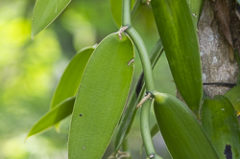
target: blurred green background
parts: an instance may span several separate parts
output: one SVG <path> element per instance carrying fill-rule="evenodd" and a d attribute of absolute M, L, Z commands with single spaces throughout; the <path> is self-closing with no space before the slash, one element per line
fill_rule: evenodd
<path fill-rule="evenodd" d="M 63 121 L 60 128 L 60 132 L 57 132 L 52 128 L 45 132 L 29 139 L 25 141 L 26 135 L 33 124 L 44 114 L 48 111 L 51 98 L 58 81 L 65 67 L 71 58 L 78 50 L 84 47 L 96 44 L 103 38 L 110 33 L 115 32 L 119 29 L 115 23 L 111 14 L 110 4 L 109 0 L 73 0 L 72 2 L 60 17 L 48 28 L 40 33 L 33 39 L 31 39 L 31 16 L 35 1 L 33 0 L 0 0 L 0 159 L 67 159 L 67 137 L 70 118 Z M 134 25 L 143 37 L 149 51 L 151 50 L 158 38 L 151 10 L 148 6 L 142 5 L 137 11 L 134 17 Z M 163 54 L 154 72 L 154 76 L 157 89 L 167 93 L 175 94 L 175 86 L 172 79 L 165 56 Z M 137 116 L 129 136 L 129 148 L 133 155 L 133 158 L 140 158 L 142 146 L 138 124 L 140 119 Z M 141 65 L 137 56 L 135 61 L 136 65 L 135 82 L 141 70 Z M 155 141 L 158 148 L 163 144 L 158 137 Z M 165 148 L 161 148 L 162 155 L 168 158 Z M 152 122 L 154 125 L 154 118 Z"/>

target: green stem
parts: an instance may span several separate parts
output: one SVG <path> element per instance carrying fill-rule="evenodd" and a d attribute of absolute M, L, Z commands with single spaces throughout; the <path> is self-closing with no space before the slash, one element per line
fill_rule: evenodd
<path fill-rule="evenodd" d="M 124 139 L 122 146 L 122 150 L 123 152 L 127 152 L 128 150 L 128 140 L 126 139 Z"/>
<path fill-rule="evenodd" d="M 130 98 L 129 99 L 130 102 L 129 103 L 126 111 L 121 119 L 117 133 L 115 143 L 115 150 L 118 150 L 123 141 L 126 137 L 130 130 L 131 129 L 134 118 L 135 115 L 137 110 L 136 107 L 136 106 L 144 95 L 145 89 L 145 85 L 144 83 L 140 86 L 141 88 L 140 92 L 137 91 L 137 87 L 139 87 L 139 82 L 141 83 L 143 82 L 140 82 L 143 77 L 143 73 L 139 76 L 137 85 L 136 83 L 133 89 L 134 90 L 131 94 Z M 163 52 L 163 48 L 160 39 L 155 45 L 151 52 L 151 57 L 152 68 L 153 70 L 157 63 L 157 62 L 160 58 Z"/>
<path fill-rule="evenodd" d="M 153 72 L 151 67 L 151 63 L 144 43 L 141 37 L 138 33 L 131 25 L 131 1 L 129 0 L 123 0 L 123 20 L 122 24 L 129 27 L 126 31 L 127 33 L 133 41 L 138 51 L 140 59 L 141 60 L 144 74 L 144 77 L 146 85 L 146 89 L 149 91 L 153 91 L 154 89 Z M 151 105 L 152 101 L 148 101 L 142 106 L 141 111 L 140 118 L 141 132 L 147 155 L 150 157 L 151 155 L 155 156 L 152 158 L 158 159 L 162 159 L 156 154 L 155 149 L 152 140 L 150 131 L 149 120 Z"/>
<path fill-rule="evenodd" d="M 129 27 L 126 31 L 133 41 L 138 51 L 139 55 L 142 65 L 144 74 L 144 78 L 146 83 L 146 87 L 148 91 L 153 91 L 155 87 L 154 88 L 153 73 L 150 60 L 144 43 L 141 37 L 135 29 L 128 23 L 123 23 L 124 25 Z M 127 0 L 123 0 L 125 1 Z"/>
<path fill-rule="evenodd" d="M 144 94 L 146 87 L 144 82 L 141 87 L 141 89 L 138 95 L 136 100 L 131 99 L 131 103 L 132 101 L 131 105 L 130 103 L 131 109 L 128 113 L 127 115 L 126 113 L 126 117 L 131 117 L 131 123 L 133 122 L 133 117 L 135 113 L 136 115 L 136 108 L 135 108 L 136 106 L 144 95 Z M 152 51 L 153 53 L 151 57 L 152 69 L 154 69 L 163 52 L 163 48 L 160 39 L 155 46 Z M 131 125 L 132 124 L 130 124 L 128 128 L 128 131 L 126 132 L 130 131 Z M 139 80 L 142 79 L 141 78 L 141 77 L 144 74 L 140 75 Z"/>
<path fill-rule="evenodd" d="M 145 73 L 147 89 L 152 90 L 154 89 L 153 78 L 151 66 L 151 63 L 149 59 L 147 51 L 145 47 L 145 45 L 141 37 L 138 33 L 131 25 L 131 9 L 130 5 L 131 1 L 129 0 L 123 0 L 123 16 L 122 20 L 123 20 L 122 24 L 125 26 L 128 26 L 128 28 L 126 31 L 133 41 L 136 47 L 139 52 L 139 54 L 142 64 L 143 68 L 143 72 Z"/>
<path fill-rule="evenodd" d="M 143 106 L 142 105 L 141 112 L 140 120 L 141 126 L 140 124 L 141 128 L 141 133 L 143 140 L 144 145 L 146 150 L 147 155 L 150 156 L 152 154 L 156 154 L 155 149 L 153 144 L 151 135 L 150 130 L 149 122 L 150 118 L 150 111 L 152 103 L 152 101 L 148 100 L 148 102 L 147 100 Z"/>

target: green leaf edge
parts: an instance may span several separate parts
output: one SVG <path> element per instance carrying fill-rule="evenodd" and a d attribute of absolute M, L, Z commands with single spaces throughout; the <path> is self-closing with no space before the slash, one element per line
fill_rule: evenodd
<path fill-rule="evenodd" d="M 129 39 L 132 45 L 133 49 L 133 57 L 135 57 L 135 51 L 134 46 L 135 46 L 132 40 L 129 36 L 128 34 L 124 33 L 123 32 L 124 36 L 119 40 L 124 40 L 124 38 L 125 38 Z M 98 45 L 93 47 L 94 49 L 92 56 L 94 53 L 94 52 L 97 48 L 102 42 L 103 40 L 113 35 L 117 35 L 115 34 L 119 35 L 119 33 L 117 32 L 113 32 L 109 34 L 102 39 Z M 124 109 L 126 107 L 128 100 L 128 98 L 127 98 L 124 105 Z M 121 119 L 122 121 L 122 116 L 124 112 L 124 111 L 123 109 L 120 119 L 119 117 L 119 122 L 120 122 Z M 134 74 L 135 73 L 133 73 L 131 79 L 131 83 L 133 82 Z M 109 142 L 110 145 L 112 138 L 113 140 L 114 133 L 113 131 L 113 133 L 111 139 Z M 128 93 L 130 94 L 131 88 L 131 87 L 130 85 Z M 119 123 L 118 123 L 115 127 L 114 130 L 115 131 L 116 130 Z M 135 71 L 135 65 L 133 65 L 133 72 Z M 68 140 L 69 142 L 69 138 L 68 136 Z M 70 126 L 71 128 L 71 123 Z M 70 128 L 69 131 L 70 133 Z M 68 156 L 69 158 L 69 153 Z M 91 59 L 91 56 L 90 57 Z"/>
<path fill-rule="evenodd" d="M 44 131 L 58 123 L 60 121 L 64 119 L 72 113 L 73 108 L 75 100 L 75 97 L 71 97 L 69 98 L 68 98 L 56 106 L 55 108 L 48 112 L 43 116 L 33 125 L 28 134 L 25 140 L 29 138 L 29 137 Z M 57 120 L 56 120 L 51 123 L 47 123 L 45 127 L 38 130 L 38 126 L 47 121 L 54 113 L 59 111 L 66 110 L 66 108 L 71 112 L 65 112 L 67 111 L 63 112 L 66 113 L 66 114 Z"/>
<path fill-rule="evenodd" d="M 89 57 L 88 61 L 86 63 L 85 67 L 83 69 L 82 76 L 84 73 L 84 71 L 90 58 L 91 58 L 91 56 L 93 53 L 95 49 L 93 46 L 87 46 L 89 47 L 85 47 L 79 50 L 76 55 L 73 56 L 75 57 L 73 57 L 65 68 L 64 71 L 61 76 L 60 80 L 57 85 L 57 87 L 56 87 L 53 95 L 51 101 L 50 105 L 50 109 L 52 109 L 59 104 L 55 105 L 53 104 L 56 97 L 56 92 L 57 92 L 60 85 L 61 85 L 62 79 L 62 78 L 68 69 L 69 66 L 76 56 L 84 52 L 85 51 L 92 49 L 92 53 Z M 78 90 L 76 90 L 75 95 L 77 94 Z M 65 100 L 64 98 L 60 103 Z M 79 83 L 80 85 L 81 81 L 81 79 Z"/>
<path fill-rule="evenodd" d="M 31 37 L 33 40 L 35 36 L 39 33 L 44 30 L 54 22 L 60 15 L 68 6 L 71 2 L 73 0 L 70 0 L 67 4 L 55 17 L 56 18 L 54 18 L 44 27 L 40 30 L 35 32 L 34 33 L 33 25 L 33 21 L 35 21 L 34 11 L 37 5 L 38 1 L 39 1 L 41 0 L 36 0 L 33 11 L 32 21 L 31 32 Z"/>
<path fill-rule="evenodd" d="M 229 101 L 230 101 L 234 108 L 237 113 L 237 116 L 240 116 L 240 93 L 239 94 L 239 96 L 237 99 L 237 95 L 234 93 L 237 93 L 240 92 L 240 87 L 240 85 L 238 85 L 232 88 L 227 92 L 223 95 L 226 97 L 227 97 Z"/>

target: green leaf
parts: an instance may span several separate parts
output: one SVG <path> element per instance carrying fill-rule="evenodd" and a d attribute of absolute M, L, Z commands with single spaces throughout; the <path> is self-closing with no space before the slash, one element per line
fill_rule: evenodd
<path fill-rule="evenodd" d="M 117 26 L 118 27 L 120 27 L 122 24 L 122 0 L 110 0 L 110 6 L 113 19 Z M 132 7 L 133 5 L 135 1 L 136 0 L 131 0 L 132 2 Z"/>
<path fill-rule="evenodd" d="M 199 107 L 203 92 L 202 87 L 201 66 L 200 61 L 199 48 L 198 43 L 197 36 L 191 15 L 188 5 L 186 0 L 155 0 L 151 2 L 157 26 L 163 45 L 170 67 L 175 82 L 177 87 L 183 98 L 191 109 L 197 114 Z"/>
<path fill-rule="evenodd" d="M 156 117 L 161 133 L 170 153 L 174 159 L 219 159 L 213 147 L 206 136 L 203 130 L 192 111 L 182 102 L 175 97 L 164 93 L 154 93 L 154 97 L 155 101 L 154 105 L 154 109 Z"/>
<path fill-rule="evenodd" d="M 142 95 L 139 95 L 139 97 L 136 96 L 136 92 L 135 90 L 136 86 L 135 86 L 132 93 L 130 95 L 129 100 L 126 106 L 126 109 L 123 115 L 122 116 L 121 120 L 120 120 L 116 130 L 116 135 L 114 141 L 114 149 L 116 153 L 120 148 L 124 141 L 124 140 L 127 135 L 129 131 L 129 127 L 130 127 L 132 123 L 136 113 L 136 108 L 137 102 Z"/>
<path fill-rule="evenodd" d="M 114 146 L 115 151 L 117 152 L 122 144 L 128 133 L 129 132 L 136 113 L 137 111 L 136 107 L 139 102 L 143 96 L 145 92 L 145 85 L 143 82 L 143 73 L 139 76 L 138 81 L 138 83 L 134 85 L 133 90 L 130 96 L 127 104 L 126 109 L 121 119 L 117 128 L 117 133 L 115 137 Z M 153 53 L 151 57 L 152 68 L 156 68 L 155 67 L 161 56 L 163 52 L 163 48 L 160 39 L 156 44 L 152 51 Z"/>
<path fill-rule="evenodd" d="M 238 115 L 240 114 L 240 85 L 238 85 L 228 91 L 224 96 L 226 96 L 232 104 L 235 109 L 236 110 Z"/>
<path fill-rule="evenodd" d="M 190 10 L 192 14 L 193 21 L 196 28 L 197 28 L 197 24 L 199 19 L 200 13 L 202 8 L 203 0 L 187 0 L 187 2 L 189 6 Z"/>
<path fill-rule="evenodd" d="M 113 18 L 115 22 L 118 27 L 121 26 L 122 22 L 122 0 L 110 0 L 111 11 Z"/>
<path fill-rule="evenodd" d="M 128 63 L 133 57 L 133 47 L 131 42 L 128 37 L 124 36 L 121 41 L 116 32 L 106 37 L 95 50 L 88 63 L 85 70 L 76 99 L 73 112 L 68 145 L 69 157 L 71 159 L 81 158 L 88 159 L 96 159 L 101 158 L 111 139 L 114 129 L 119 121 L 127 99 L 133 75 L 133 65 L 128 65 Z"/>
<path fill-rule="evenodd" d="M 36 0 L 36 2 L 33 13 L 32 28 L 32 36 L 34 36 L 47 27 L 59 16 L 68 5 L 71 1 L 72 0 Z"/>
<path fill-rule="evenodd" d="M 220 159 L 225 159 L 227 158 L 224 152 L 227 145 L 231 147 L 232 159 L 236 159 L 240 158 L 240 132 L 239 125 L 235 110 L 234 110 L 232 105 L 228 99 L 226 97 L 222 96 L 217 96 L 213 99 L 205 99 L 204 103 L 202 107 L 201 115 L 203 128 L 205 129 L 205 131 L 210 139 L 219 155 Z"/>
<path fill-rule="evenodd" d="M 151 134 L 152 138 L 159 132 L 159 128 L 157 124 L 153 124 L 155 125 L 151 128 Z"/>
<path fill-rule="evenodd" d="M 57 105 L 64 100 L 68 98 L 76 95 L 82 76 L 83 73 L 87 63 L 94 50 L 94 49 L 89 47 L 82 50 L 74 56 L 66 68 L 62 76 L 54 94 L 51 104 L 51 108 L 53 108 Z"/>
<path fill-rule="evenodd" d="M 75 97 L 72 97 L 65 100 L 61 103 L 58 105 L 53 109 L 46 114 L 36 123 L 34 125 L 29 132 L 27 136 L 27 138 L 43 131 L 52 126 L 53 126 L 71 114 L 72 112 L 75 100 Z"/>

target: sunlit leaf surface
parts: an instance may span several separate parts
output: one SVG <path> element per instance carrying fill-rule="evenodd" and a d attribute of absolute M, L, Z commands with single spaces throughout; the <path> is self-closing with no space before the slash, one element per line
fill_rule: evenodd
<path fill-rule="evenodd" d="M 140 80 L 132 87 L 133 91 L 132 90 L 130 97 L 129 95 L 128 103 L 127 103 L 125 111 L 121 119 L 117 128 L 117 133 L 115 137 L 114 144 L 114 148 L 116 152 L 117 152 L 122 144 L 128 133 L 130 129 L 137 111 L 136 107 L 139 102 L 144 95 L 145 91 L 145 85 L 143 79 L 143 73 L 139 76 L 138 80 Z M 152 52 L 154 53 L 151 57 L 152 68 L 154 69 L 162 54 L 163 54 L 163 50 L 162 45 L 160 40 L 159 40 L 154 48 Z M 157 81 L 158 80 L 161 80 L 158 75 Z"/>
<path fill-rule="evenodd" d="M 69 158 L 72 159 L 84 158 L 89 159 L 101 158 L 110 141 L 115 127 L 120 119 L 121 114 L 125 105 L 132 79 L 133 71 L 133 65 L 128 65 L 128 63 L 133 57 L 133 47 L 130 40 L 125 35 L 121 41 L 116 33 L 115 33 L 106 37 L 95 50 L 88 63 L 79 87 L 79 91 L 76 97 L 70 131 L 68 146 Z"/>

